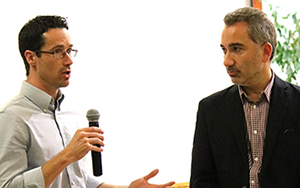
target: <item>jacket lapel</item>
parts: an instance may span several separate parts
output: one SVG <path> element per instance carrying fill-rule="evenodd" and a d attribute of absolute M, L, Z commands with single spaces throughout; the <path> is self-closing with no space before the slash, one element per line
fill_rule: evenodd
<path fill-rule="evenodd" d="M 229 92 L 229 95 L 227 96 L 226 105 L 228 115 L 230 122 L 231 128 L 232 130 L 240 150 L 243 159 L 248 165 L 248 156 L 247 145 L 246 136 L 245 117 L 243 107 L 239 94 L 238 87 L 236 84 L 235 86 L 233 86 Z"/>
<path fill-rule="evenodd" d="M 275 77 L 274 84 L 272 90 L 270 102 L 269 112 L 266 130 L 266 134 L 264 148 L 263 154 L 262 169 L 263 170 L 265 166 L 267 166 L 268 163 L 273 151 L 279 132 L 280 128 L 284 121 L 284 117 L 287 111 L 287 109 L 291 99 L 290 97 L 290 93 L 287 91 L 287 87 L 286 83 L 276 76 Z"/>

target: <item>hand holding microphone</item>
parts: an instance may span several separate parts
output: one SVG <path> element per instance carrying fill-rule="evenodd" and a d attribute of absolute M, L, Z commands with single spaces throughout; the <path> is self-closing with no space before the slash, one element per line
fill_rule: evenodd
<path fill-rule="evenodd" d="M 104 138 L 102 134 L 104 133 L 100 128 L 96 127 L 83 127 L 85 128 L 78 129 L 75 133 L 70 142 L 63 151 L 64 151 L 63 154 L 66 155 L 68 163 L 70 164 L 81 159 L 90 151 L 102 152 L 103 150 L 102 148 L 97 146 L 104 146 L 103 142 Z"/>

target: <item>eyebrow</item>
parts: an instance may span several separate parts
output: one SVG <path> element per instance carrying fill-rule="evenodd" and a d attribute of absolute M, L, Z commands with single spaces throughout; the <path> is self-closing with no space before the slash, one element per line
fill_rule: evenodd
<path fill-rule="evenodd" d="M 238 47 L 245 46 L 243 44 L 239 43 L 233 43 L 228 45 L 230 46 L 228 47 L 233 47 L 240 46 Z"/>
<path fill-rule="evenodd" d="M 230 46 L 228 47 L 240 47 L 245 46 L 243 44 L 239 43 L 233 43 L 228 45 Z M 225 48 L 225 46 L 221 44 L 220 45 L 221 48 Z"/>
<path fill-rule="evenodd" d="M 53 50 L 59 48 L 64 48 L 64 45 L 57 45 L 53 47 L 49 50 Z M 70 44 L 68 48 L 72 48 L 73 46 L 73 44 Z"/>

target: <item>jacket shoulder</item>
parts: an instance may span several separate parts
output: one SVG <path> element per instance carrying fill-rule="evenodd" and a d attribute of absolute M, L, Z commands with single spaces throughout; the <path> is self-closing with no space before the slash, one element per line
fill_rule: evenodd
<path fill-rule="evenodd" d="M 204 98 L 199 102 L 202 103 L 210 103 L 219 102 L 223 100 L 227 99 L 232 96 L 239 95 L 238 90 L 238 86 L 236 85 L 231 85 L 231 86 L 220 91 L 214 93 Z"/>

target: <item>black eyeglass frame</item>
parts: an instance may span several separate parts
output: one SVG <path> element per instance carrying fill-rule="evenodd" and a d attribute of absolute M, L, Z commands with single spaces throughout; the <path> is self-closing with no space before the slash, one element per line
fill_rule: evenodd
<path fill-rule="evenodd" d="M 54 58 L 61 59 L 65 57 L 67 53 L 69 56 L 69 57 L 73 58 L 74 56 L 75 58 L 78 52 L 78 51 L 79 50 L 70 48 L 66 50 L 63 52 L 59 52 L 51 51 L 53 52 L 49 51 L 42 51 L 38 50 L 34 52 L 39 53 L 41 53 L 52 54 Z M 71 51 L 72 52 L 76 52 L 75 53 L 73 56 L 70 56 Z M 61 54 L 61 57 L 56 56 L 58 55 Z"/>

